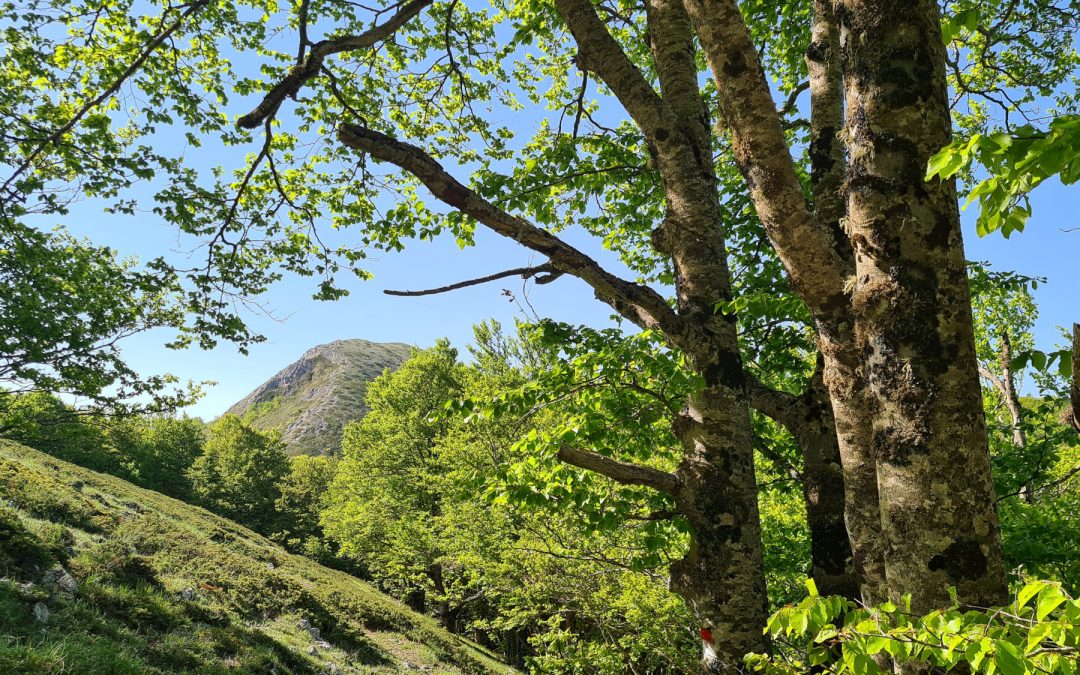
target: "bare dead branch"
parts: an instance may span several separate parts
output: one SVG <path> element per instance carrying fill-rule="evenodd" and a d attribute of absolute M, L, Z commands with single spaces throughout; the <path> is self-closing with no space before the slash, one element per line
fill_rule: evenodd
<path fill-rule="evenodd" d="M 564 274 L 548 264 L 538 266 L 517 268 L 436 288 L 414 291 L 407 291 L 384 289 L 384 294 L 403 297 L 416 297 L 444 293 L 501 279 L 514 276 L 519 276 L 524 279 L 535 278 L 535 282 L 542 285 L 550 283 Z"/>

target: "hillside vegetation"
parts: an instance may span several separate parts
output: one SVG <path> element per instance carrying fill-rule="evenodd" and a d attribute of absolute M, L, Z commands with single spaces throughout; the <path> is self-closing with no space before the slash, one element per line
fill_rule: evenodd
<path fill-rule="evenodd" d="M 290 554 L 259 535 L 204 510 L 108 476 L 80 468 L 17 444 L 0 440 L 0 673 L 161 673 L 165 672 L 234 673 L 379 673 L 386 672 L 483 673 L 513 672 L 474 646 L 440 629 L 433 620 L 411 611 L 356 578 Z"/>
<path fill-rule="evenodd" d="M 410 356 L 411 346 L 401 343 L 378 343 L 355 339 L 336 341 L 314 347 L 231 407 L 227 412 L 244 418 L 246 422 L 261 430 L 279 429 L 289 454 L 331 455 L 339 452 L 343 427 L 350 421 L 360 419 L 365 414 L 364 395 L 368 383 L 388 368 L 395 369 Z"/>

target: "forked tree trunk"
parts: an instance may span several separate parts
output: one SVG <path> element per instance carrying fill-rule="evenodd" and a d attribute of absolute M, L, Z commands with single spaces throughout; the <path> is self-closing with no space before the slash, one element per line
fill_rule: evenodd
<path fill-rule="evenodd" d="M 871 425 L 865 380 L 855 342 L 853 318 L 848 303 L 837 303 L 815 308 L 815 322 L 819 336 L 818 348 L 824 365 L 823 385 L 831 395 L 830 411 L 834 426 L 835 442 L 845 473 L 841 484 L 844 493 L 830 498 L 842 500 L 859 595 L 865 603 L 875 604 L 885 598 L 884 551 L 880 528 L 876 463 L 868 452 Z M 840 44 L 840 29 L 832 0 L 814 0 L 810 44 L 806 57 L 810 86 L 810 162 L 814 215 L 820 226 L 829 232 L 845 275 L 854 275 L 855 264 L 851 244 L 843 228 L 847 207 L 843 194 L 847 171 L 847 159 L 840 133 L 844 127 L 844 94 Z"/>
<path fill-rule="evenodd" d="M 887 591 L 895 599 L 910 592 L 915 612 L 949 605 L 948 587 L 955 586 L 962 602 L 987 606 L 1006 601 L 1005 576 L 974 345 L 970 300 L 954 181 L 923 181 L 928 159 L 950 140 L 950 120 L 938 7 L 929 0 L 901 4 L 891 0 L 844 0 L 840 14 L 845 80 L 849 165 L 847 227 L 855 249 L 857 284 L 852 300 L 856 318 L 855 329 L 872 400 L 873 427 L 868 449 L 876 460 Z"/>

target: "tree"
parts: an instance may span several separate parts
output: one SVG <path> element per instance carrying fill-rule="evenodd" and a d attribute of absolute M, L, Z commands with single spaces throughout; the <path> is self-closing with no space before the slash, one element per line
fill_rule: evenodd
<path fill-rule="evenodd" d="M 61 230 L 43 232 L 8 219 L 0 219 L 0 398 L 16 393 L 39 392 L 72 395 L 98 409 L 166 412 L 196 399 L 198 388 L 177 389 L 175 376 L 141 377 L 123 360 L 119 348 L 122 339 L 156 328 L 182 326 L 184 314 L 175 294 L 178 290 L 176 274 L 170 271 L 138 271 L 133 260 L 120 260 L 113 250 L 75 239 Z"/>
<path fill-rule="evenodd" d="M 202 454 L 206 438 L 206 424 L 200 419 L 159 416 L 139 416 L 131 418 L 122 418 L 102 425 L 125 469 L 124 477 L 141 486 L 179 499 L 192 500 L 193 494 L 189 471 Z"/>
<path fill-rule="evenodd" d="M 19 140 L 6 149 L 5 215 L 54 209 L 53 187 L 80 171 L 100 181 L 93 192 L 108 198 L 142 173 L 168 178 L 156 196 L 159 214 L 207 243 L 208 263 L 189 277 L 194 308 L 206 311 L 206 330 L 235 326 L 228 294 L 258 294 L 284 270 L 322 276 L 318 297 L 339 297 L 334 274 L 356 265 L 367 249 L 401 250 L 406 239 L 449 233 L 467 246 L 479 224 L 545 257 L 541 265 L 511 271 L 547 285 L 565 274 L 579 278 L 622 319 L 654 334 L 680 353 L 695 384 L 669 420 L 681 450 L 674 472 L 566 443 L 558 455 L 568 463 L 667 495 L 693 534 L 687 557 L 671 566 L 672 583 L 716 641 L 715 671 L 734 672 L 747 652 L 765 650 L 766 600 L 751 421 L 753 374 L 743 367 L 727 228 L 745 203 L 759 219 L 758 239 L 767 239 L 814 327 L 843 466 L 846 520 L 864 601 L 911 595 L 914 612 L 947 606 L 952 585 L 962 601 L 983 606 L 1005 601 L 1005 577 L 983 414 L 955 185 L 951 179 L 925 179 L 927 163 L 951 138 L 946 55 L 937 3 L 854 0 L 768 7 L 728 0 L 648 0 L 643 7 L 559 0 L 549 4 L 498 2 L 487 8 L 419 0 L 368 14 L 358 6 L 309 0 L 281 12 L 254 1 L 252 18 L 230 6 L 199 1 L 163 8 L 142 20 L 98 23 L 94 11 L 9 12 L 13 70 L 4 132 Z M 176 122 L 230 145 L 248 142 L 247 129 L 260 132 L 260 143 L 244 168 L 205 177 L 141 143 L 156 124 Z M 642 274 L 643 279 L 621 279 L 558 234 L 574 223 L 608 243 Z M 519 99 L 559 111 L 522 144 L 499 119 L 520 106 Z M 318 232 L 323 215 L 336 226 L 363 224 L 360 245 L 325 243 Z M 216 101 L 255 93 L 263 98 L 232 127 Z M 150 104 L 125 111 L 125 126 L 110 134 L 122 87 L 145 93 Z M 289 54 L 267 47 L 271 20 L 299 38 Z M 233 53 L 263 57 L 252 77 L 232 71 Z M 741 176 L 742 203 L 719 191 L 730 166 Z M 805 87 L 811 97 L 806 125 L 788 118 Z M 49 29 L 54 20 L 76 30 L 76 39 L 59 44 Z M 768 77 L 794 102 L 777 112 Z M 992 22 L 1003 11 L 988 3 L 973 24 Z M 395 194 L 397 205 L 385 210 L 378 196 L 385 185 Z M 1039 2 L 1032 13 L 1074 12 Z M 706 62 L 713 82 L 702 88 L 700 62 Z M 38 79 L 53 95 L 32 99 Z M 29 110 L 44 128 L 25 124 Z"/>
<path fill-rule="evenodd" d="M 530 327 L 518 338 L 505 336 L 496 323 L 478 325 L 470 365 L 457 364 L 447 344 L 417 353 L 397 371 L 382 376 L 368 393 L 371 410 L 363 420 L 350 426 L 342 464 L 323 515 L 324 528 L 389 591 L 436 614 L 451 629 L 468 634 L 515 665 L 548 672 L 686 670 L 696 657 L 697 635 L 685 628 L 673 633 L 672 627 L 688 621 L 686 605 L 666 590 L 664 557 L 685 551 L 685 537 L 664 517 L 625 523 L 617 516 L 624 503 L 603 478 L 543 459 L 525 439 L 578 423 L 577 406 L 546 402 L 523 419 L 516 415 L 487 416 L 480 412 L 494 400 L 509 406 L 522 386 L 561 397 L 528 377 L 553 364 L 548 349 L 533 338 Z M 624 422 L 649 436 L 648 425 L 628 418 Z M 601 504 L 604 508 L 582 510 L 574 505 Z M 640 499 L 648 508 L 648 492 L 638 489 Z M 448 408 L 443 400 L 462 398 Z"/>
<path fill-rule="evenodd" d="M 434 596 L 441 622 L 452 631 L 456 626 L 456 608 L 448 593 L 451 572 L 444 568 L 443 498 L 454 490 L 445 477 L 452 469 L 441 455 L 444 449 L 440 444 L 448 423 L 439 416 L 446 402 L 461 395 L 463 368 L 457 361 L 457 352 L 444 340 L 428 351 L 416 351 L 397 371 L 384 373 L 369 384 L 365 398 L 369 410 L 360 421 L 347 424 L 342 440 L 343 459 L 333 483 L 322 519 L 325 530 L 341 544 L 344 553 L 363 559 L 380 581 L 407 597 L 415 609 L 425 610 L 428 595 Z"/>
<path fill-rule="evenodd" d="M 280 494 L 275 506 L 281 518 L 282 530 L 274 537 L 283 541 L 292 549 L 306 547 L 309 541 L 317 542 L 323 538 L 323 531 L 320 525 L 320 514 L 328 498 L 328 492 L 337 470 L 337 462 L 333 457 L 300 455 L 291 457 L 289 471 L 277 486 Z"/>
<path fill-rule="evenodd" d="M 58 458 L 93 470 L 116 475 L 125 475 L 121 459 L 107 441 L 106 435 L 101 427 L 90 423 L 87 419 L 55 396 L 42 392 L 33 392 L 21 394 L 0 395 L 0 433 L 3 437 L 29 446 Z"/>
<path fill-rule="evenodd" d="M 207 508 L 263 534 L 269 535 L 275 531 L 279 521 L 275 505 L 280 496 L 279 484 L 289 473 L 289 462 L 278 432 L 261 432 L 246 425 L 236 415 L 224 415 L 208 427 L 206 443 L 203 452 L 190 468 L 189 476 L 196 499 Z"/>

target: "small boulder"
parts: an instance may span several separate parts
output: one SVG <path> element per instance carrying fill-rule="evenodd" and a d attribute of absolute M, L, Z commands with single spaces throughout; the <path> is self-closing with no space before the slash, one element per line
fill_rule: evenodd
<path fill-rule="evenodd" d="M 72 594 L 78 591 L 78 582 L 61 566 L 54 566 L 43 575 L 41 584 L 51 591 L 60 590 Z"/>
<path fill-rule="evenodd" d="M 69 574 L 65 572 L 58 580 L 58 585 L 61 590 L 73 594 L 77 592 L 79 587 L 77 581 Z"/>

